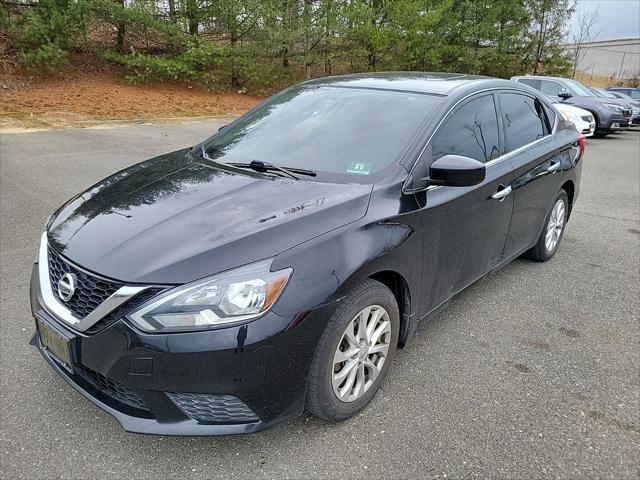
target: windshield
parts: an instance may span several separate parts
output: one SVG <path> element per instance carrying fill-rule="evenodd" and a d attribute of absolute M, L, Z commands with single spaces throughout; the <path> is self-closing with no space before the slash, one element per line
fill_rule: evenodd
<path fill-rule="evenodd" d="M 629 94 L 632 98 L 636 100 L 640 100 L 640 91 L 636 90 L 631 90 Z"/>
<path fill-rule="evenodd" d="M 630 96 L 624 93 L 620 92 L 616 92 L 616 97 L 625 100 L 636 103 L 638 103 L 638 100 L 633 98 Z"/>
<path fill-rule="evenodd" d="M 565 80 L 565 82 L 569 88 L 575 95 L 580 96 L 592 97 L 596 95 L 586 87 L 579 82 L 574 80 Z"/>
<path fill-rule="evenodd" d="M 234 124 L 227 127 L 205 145 L 206 153 L 218 162 L 248 162 L 255 160 L 290 168 L 300 168 L 329 173 L 351 175 L 355 178 L 372 175 L 390 165 L 414 136 L 425 118 L 434 108 L 440 98 L 430 95 L 406 92 L 320 86 L 316 87 L 293 87 L 269 100 Z"/>
<path fill-rule="evenodd" d="M 598 95 L 599 93 L 599 96 L 607 98 L 617 99 L 619 97 L 617 97 L 611 93 L 601 88 L 595 88 L 594 86 L 593 91 L 594 89 Z"/>

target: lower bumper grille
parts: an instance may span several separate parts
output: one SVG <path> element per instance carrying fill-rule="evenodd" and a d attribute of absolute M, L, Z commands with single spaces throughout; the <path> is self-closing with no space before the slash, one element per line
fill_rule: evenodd
<path fill-rule="evenodd" d="M 187 415 L 200 423 L 207 423 L 211 424 L 220 423 L 226 424 L 233 423 L 247 423 L 258 422 L 260 419 L 245 403 L 233 395 L 221 394 L 172 393 L 167 392 L 167 396 Z"/>
<path fill-rule="evenodd" d="M 113 399 L 125 405 L 142 410 L 149 410 L 144 401 L 133 391 L 119 382 L 103 375 L 102 374 L 82 365 L 77 365 L 77 371 L 79 375 L 101 392 Z"/>

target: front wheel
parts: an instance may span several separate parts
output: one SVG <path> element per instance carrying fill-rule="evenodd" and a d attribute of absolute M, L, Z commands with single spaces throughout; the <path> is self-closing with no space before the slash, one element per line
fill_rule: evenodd
<path fill-rule="evenodd" d="M 353 290 L 343 299 L 329 321 L 318 345 L 310 370 L 307 395 L 307 405 L 310 412 L 325 420 L 334 422 L 346 419 L 354 415 L 371 401 L 384 379 L 394 357 L 398 340 L 400 319 L 397 303 L 393 294 L 386 286 L 370 278 Z"/>
<path fill-rule="evenodd" d="M 563 235 L 568 215 L 568 197 L 566 191 L 561 189 L 555 200 L 551 210 L 546 217 L 544 227 L 536 244 L 533 248 L 526 252 L 525 256 L 531 259 L 542 262 L 546 261 L 553 257 L 557 250 Z"/>

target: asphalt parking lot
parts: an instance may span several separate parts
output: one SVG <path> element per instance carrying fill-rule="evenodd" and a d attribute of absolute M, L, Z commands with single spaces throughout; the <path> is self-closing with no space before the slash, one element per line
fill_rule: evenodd
<path fill-rule="evenodd" d="M 108 174 L 145 158 L 195 143 L 214 131 L 220 123 L 209 121 L 187 125 L 142 125 L 104 129 L 78 129 L 1 135 L 0 140 L 1 259 L 0 316 L 1 399 L 0 422 L 1 478 L 28 478 L 417 478 L 639 478 L 640 470 L 640 133 L 636 130 L 588 141 L 581 192 L 557 256 L 545 265 L 520 259 L 459 295 L 445 311 L 425 325 L 398 356 L 385 385 L 368 408 L 349 421 L 331 426 L 307 415 L 276 428 L 250 436 L 218 438 L 177 438 L 126 434 L 116 421 L 76 393 L 48 367 L 37 351 L 27 344 L 33 330 L 28 297 L 29 276 L 45 218 L 63 201 Z"/>

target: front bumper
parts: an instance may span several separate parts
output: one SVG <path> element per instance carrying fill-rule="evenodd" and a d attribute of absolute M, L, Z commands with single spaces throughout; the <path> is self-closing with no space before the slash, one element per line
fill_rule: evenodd
<path fill-rule="evenodd" d="M 598 123 L 598 131 L 614 131 L 623 129 L 629 126 L 629 117 L 624 117 L 622 113 L 607 110 L 601 112 Z"/>
<path fill-rule="evenodd" d="M 588 123 L 584 123 L 582 124 L 584 128 L 582 128 L 581 133 L 586 137 L 592 137 L 594 134 L 596 129 L 596 125 L 595 120 L 594 122 Z"/>
<path fill-rule="evenodd" d="M 136 330 L 124 317 L 95 334 L 88 335 L 73 330 L 46 310 L 41 300 L 37 271 L 35 267 L 31 283 L 31 305 L 33 315 L 70 340 L 72 370 L 67 369 L 43 347 L 36 332 L 31 342 L 60 376 L 85 397 L 117 419 L 126 431 L 141 433 L 171 435 L 225 435 L 255 432 L 282 422 L 291 417 L 301 414 L 304 408 L 306 380 L 315 347 L 333 308 L 328 306 L 302 314 L 284 317 L 271 312 L 248 324 L 204 332 L 163 334 L 149 334 Z"/>

